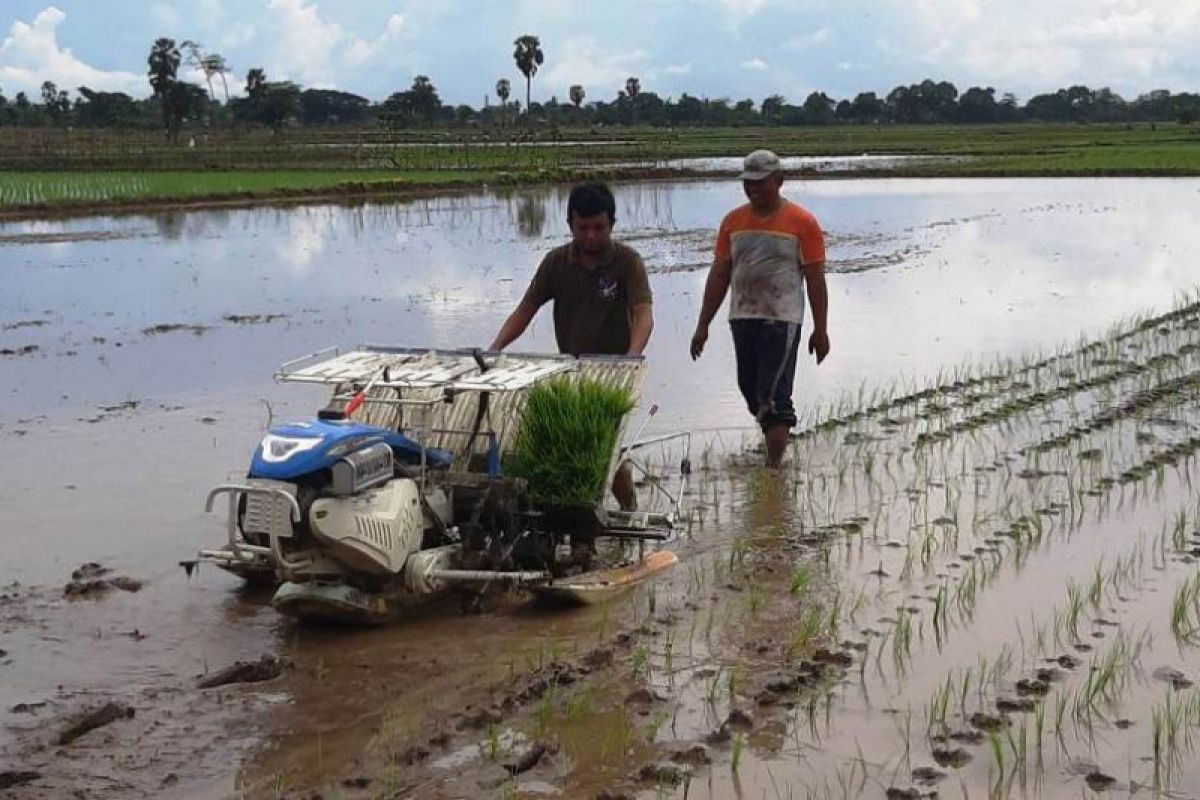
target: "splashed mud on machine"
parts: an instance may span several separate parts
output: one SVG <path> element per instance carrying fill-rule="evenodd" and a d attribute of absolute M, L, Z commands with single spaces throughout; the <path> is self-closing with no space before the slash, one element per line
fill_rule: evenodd
<path fill-rule="evenodd" d="M 212 488 L 207 499 L 208 511 L 222 495 L 227 499 L 226 545 L 200 553 L 200 558 L 251 581 L 279 583 L 272 602 L 279 611 L 301 618 L 377 623 L 390 619 L 405 596 L 433 594 L 457 586 L 480 596 L 489 586 L 508 585 L 583 602 L 605 598 L 669 568 L 677 559 L 665 546 L 676 534 L 690 468 L 690 433 L 672 433 L 622 442 L 636 410 L 622 418 L 603 490 L 591 508 L 551 508 L 534 505 L 526 481 L 504 475 L 503 465 L 516 437 L 528 390 L 546 380 L 586 378 L 640 396 L 646 366 L 642 359 L 365 346 L 343 354 L 333 348 L 283 364 L 274 377 L 282 382 L 331 386 L 333 398 L 314 420 L 271 427 L 255 452 L 246 479 Z M 638 511 L 621 511 L 603 499 L 622 461 L 639 476 Z M 672 453 L 670 468 L 651 470 L 642 457 L 646 452 Z M 640 424 L 639 436 L 658 408 L 651 405 Z"/>

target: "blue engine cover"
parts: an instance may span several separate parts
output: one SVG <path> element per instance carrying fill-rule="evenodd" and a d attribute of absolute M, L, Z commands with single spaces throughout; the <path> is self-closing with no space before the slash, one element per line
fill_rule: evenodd
<path fill-rule="evenodd" d="M 378 442 L 387 442 L 392 448 L 395 458 L 402 463 L 415 464 L 420 462 L 421 448 L 418 443 L 399 433 L 351 421 L 314 420 L 309 422 L 288 423 L 271 428 L 254 453 L 248 477 L 288 481 L 329 468 L 345 455 Z M 446 468 L 452 463 L 452 454 L 444 450 L 427 448 L 425 454 L 427 465 L 432 468 Z"/>

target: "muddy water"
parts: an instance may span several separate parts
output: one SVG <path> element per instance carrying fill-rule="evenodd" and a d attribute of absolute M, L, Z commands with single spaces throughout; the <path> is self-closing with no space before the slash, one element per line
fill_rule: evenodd
<path fill-rule="evenodd" d="M 540 190 L 388 205 L 202 212 L 0 225 L 0 349 L 32 352 L 0 357 L 0 435 L 6 459 L 0 490 L 6 557 L 0 566 L 0 752 L 17 767 L 29 763 L 70 787 L 97 773 L 113 795 L 168 791 L 185 797 L 232 791 L 241 761 L 273 742 L 245 773 L 263 786 L 271 774 L 314 774 L 313 730 L 331 761 L 353 760 L 372 738 L 384 700 L 399 694 L 407 706 L 396 725 L 448 712 L 550 629 L 565 647 L 595 635 L 596 615 L 517 611 L 465 620 L 444 608 L 430 620 L 355 637 L 297 630 L 277 621 L 264 599 L 211 570 L 188 579 L 176 562 L 219 538 L 219 524 L 200 509 L 204 488 L 240 471 L 267 417 L 306 416 L 322 397 L 269 382 L 278 362 L 334 343 L 377 342 L 455 346 L 485 344 L 521 292 L 542 252 L 563 240 L 563 191 Z M 947 365 L 1064 342 L 1147 307 L 1161 308 L 1195 280 L 1200 241 L 1189 216 L 1200 189 L 1197 181 L 892 181 L 795 185 L 789 194 L 818 213 L 830 239 L 833 356 L 820 368 L 801 366 L 799 402 L 807 409 L 859 388 L 931 376 Z M 715 223 L 740 198 L 736 183 L 619 186 L 619 231 L 647 257 L 657 304 L 646 397 L 663 406 L 658 427 L 724 428 L 747 422 L 733 383 L 731 347 L 719 328 L 698 366 L 685 358 Z M 219 701 L 190 689 L 193 676 L 264 652 L 283 653 L 296 665 L 282 689 Z M 139 711 L 121 733 L 75 749 L 51 768 L 44 743 L 64 715 L 113 696 Z M 65 601 L 60 592 L 74 566 L 93 559 L 146 583 L 139 593 L 113 592 L 104 599 Z M 554 340 L 548 319 L 539 319 L 523 343 L 529 349 L 549 348 Z"/>

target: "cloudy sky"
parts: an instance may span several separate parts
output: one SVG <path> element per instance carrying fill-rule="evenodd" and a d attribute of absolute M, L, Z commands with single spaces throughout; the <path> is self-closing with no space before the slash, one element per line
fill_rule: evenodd
<path fill-rule="evenodd" d="M 79 85 L 146 95 L 145 57 L 156 36 L 195 40 L 226 57 L 242 85 L 247 68 L 263 66 L 271 79 L 290 79 L 307 86 L 339 88 L 378 100 L 409 85 L 414 74 L 429 74 L 446 102 L 480 104 L 500 76 L 521 83 L 511 58 L 512 39 L 526 32 L 540 35 L 547 60 L 534 82 L 534 98 L 566 97 L 569 84 L 583 83 L 590 99 L 611 98 L 629 75 L 640 77 L 642 88 L 675 97 L 685 91 L 700 96 L 756 99 L 778 92 L 796 103 L 816 88 L 839 98 L 867 89 L 879 92 L 928 77 L 1012 91 L 1022 98 L 1073 83 L 1110 87 L 1129 97 L 1148 90 L 1200 91 L 1200 0 L 595 0 L 95 0 L 1 0 L 0 5 L 0 90 L 10 97 L 22 89 L 35 97 L 43 79 L 72 90 Z"/>

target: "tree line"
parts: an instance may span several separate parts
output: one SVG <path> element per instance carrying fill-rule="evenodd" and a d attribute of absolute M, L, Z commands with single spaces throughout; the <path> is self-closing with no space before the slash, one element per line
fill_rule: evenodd
<path fill-rule="evenodd" d="M 444 103 L 430 77 L 418 74 L 409 86 L 377 102 L 349 92 L 302 87 L 288 80 L 271 80 L 261 67 L 247 70 L 242 97 L 229 97 L 229 77 L 232 72 L 225 59 L 196 42 L 157 38 L 147 58 L 150 97 L 138 100 L 124 93 L 77 87 L 75 96 L 46 80 L 36 101 L 20 91 L 11 101 L 0 88 L 0 125 L 160 129 L 175 139 L 183 128 L 264 126 L 277 131 L 289 126 L 376 125 L 388 129 L 447 127 L 670 126 L 674 127 L 785 126 L 844 124 L 971 124 L 1032 122 L 1200 122 L 1200 94 L 1155 90 L 1128 100 L 1109 89 L 1077 85 L 1032 97 L 1022 105 L 1012 93 L 998 95 L 994 87 L 971 87 L 962 92 L 951 82 L 930 80 L 898 86 L 881 96 L 869 91 L 842 100 L 814 91 L 797 105 L 778 93 L 762 100 L 695 97 L 687 93 L 665 98 L 642 87 L 639 77 L 630 76 L 614 98 L 588 101 L 586 86 L 571 85 L 565 103 L 554 97 L 542 102 L 532 101 L 532 82 L 545 57 L 538 37 L 526 33 L 514 41 L 513 61 L 525 80 L 525 102 L 511 98 L 512 86 L 506 77 L 494 84 L 495 104 L 488 95 L 482 107 Z M 180 79 L 179 69 L 186 64 L 204 76 L 206 87 Z"/>

